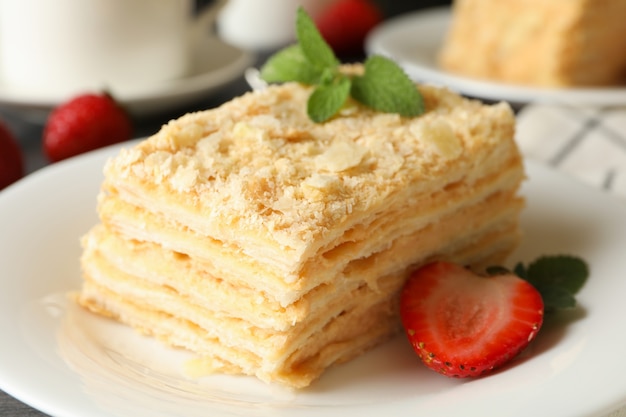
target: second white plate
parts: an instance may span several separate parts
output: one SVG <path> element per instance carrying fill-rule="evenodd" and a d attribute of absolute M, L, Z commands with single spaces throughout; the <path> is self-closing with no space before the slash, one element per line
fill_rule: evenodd
<path fill-rule="evenodd" d="M 505 100 L 517 106 L 531 102 L 545 102 L 567 104 L 609 106 L 626 104 L 626 85 L 613 88 L 582 88 L 560 89 L 538 88 L 480 80 L 456 75 L 442 70 L 437 63 L 437 55 L 442 45 L 450 23 L 451 11 L 446 7 L 425 10 L 406 14 L 386 21 L 372 31 L 366 41 L 366 50 L 368 54 L 378 54 L 387 56 L 397 61 L 414 80 L 447 86 L 469 96 L 494 101 Z"/>

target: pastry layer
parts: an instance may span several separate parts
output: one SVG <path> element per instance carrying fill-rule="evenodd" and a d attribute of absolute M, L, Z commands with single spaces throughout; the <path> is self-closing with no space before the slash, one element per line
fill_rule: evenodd
<path fill-rule="evenodd" d="M 182 224 L 194 232 L 251 257 L 262 259 L 283 270 L 283 280 L 296 281 L 299 269 L 322 248 L 332 246 L 336 239 L 352 228 L 367 225 L 382 212 L 419 200 L 425 201 L 434 193 L 464 178 L 469 184 L 480 179 L 483 171 L 508 163 L 516 150 L 513 143 L 501 139 L 513 136 L 514 122 L 509 107 L 503 104 L 487 106 L 467 101 L 445 90 L 423 87 L 426 104 L 433 110 L 413 119 L 371 111 L 354 103 L 341 116 L 323 124 L 309 122 L 305 104 L 311 89 L 286 84 L 242 97 L 207 113 L 190 114 L 165 126 L 157 135 L 120 155 L 107 164 L 104 191 Z"/>
<path fill-rule="evenodd" d="M 482 253 L 492 246 L 492 241 L 485 248 L 475 244 L 484 236 L 503 229 L 507 231 L 516 225 L 522 203 L 508 193 L 499 193 L 480 203 L 414 231 L 412 234 L 395 239 L 384 249 L 366 256 L 355 258 L 338 271 L 333 268 L 326 270 L 326 276 L 320 277 L 321 284 L 298 292 L 298 297 L 286 305 L 281 302 L 280 293 L 268 292 L 262 285 L 266 277 L 260 269 L 238 272 L 248 279 L 240 279 L 236 272 L 232 275 L 200 259 L 164 248 L 157 243 L 127 239 L 103 226 L 96 226 L 86 238 L 84 258 L 88 269 L 105 262 L 130 276 L 137 276 L 147 282 L 172 289 L 177 293 L 224 315 L 240 318 L 257 326 L 280 331 L 293 330 L 294 325 L 314 315 L 316 311 L 325 309 L 333 300 L 359 286 L 366 285 L 377 291 L 385 284 L 380 282 L 381 277 L 404 272 L 406 266 L 454 250 L 459 246 L 468 244 Z M 395 290 L 401 285 L 401 281 L 394 284 Z M 514 243 L 519 236 L 512 234 Z"/>
<path fill-rule="evenodd" d="M 303 262 L 294 279 L 284 281 L 285 270 L 263 258 L 251 256 L 235 247 L 230 246 L 190 231 L 186 226 L 167 221 L 163 216 L 125 202 L 115 195 L 103 199 L 99 207 L 102 220 L 109 227 L 122 235 L 142 241 L 155 242 L 172 250 L 202 261 L 206 270 L 237 285 L 246 285 L 268 294 L 272 299 L 285 306 L 297 300 L 305 293 L 318 286 L 329 282 L 352 261 L 383 251 L 397 239 L 404 238 L 410 239 L 419 231 L 431 224 L 443 223 L 451 216 L 457 217 L 462 209 L 476 204 L 498 193 L 505 193 L 506 198 L 512 199 L 511 190 L 516 190 L 523 177 L 518 156 L 514 156 L 507 164 L 499 165 L 485 178 L 470 184 L 465 180 L 446 185 L 445 189 L 435 191 L 433 195 L 420 199 L 415 199 L 397 208 L 391 207 L 386 211 L 372 216 L 368 223 L 356 226 L 336 238 L 333 244 L 319 250 L 317 254 Z M 262 280 L 257 279 L 259 275 L 263 276 Z M 371 239 L 372 234 L 378 238 Z"/>
<path fill-rule="evenodd" d="M 409 273 L 408 269 L 393 275 L 381 277 L 376 290 L 364 284 L 336 292 L 325 300 L 323 308 L 316 308 L 294 326 L 283 331 L 259 327 L 239 317 L 240 313 L 235 306 L 241 305 L 235 295 L 230 301 L 233 306 L 229 312 L 208 309 L 220 295 L 219 290 L 199 304 L 196 300 L 166 285 L 159 285 L 125 273 L 100 258 L 90 260 L 91 268 L 85 272 L 86 279 L 81 296 L 81 303 L 94 311 L 114 317 L 146 333 L 163 339 L 172 345 L 187 348 L 197 353 L 207 361 L 218 363 L 246 374 L 254 375 L 267 382 L 277 381 L 298 387 L 306 386 L 329 366 L 337 362 L 337 358 L 349 359 L 394 334 L 398 329 L 396 306 L 398 289 Z M 514 225 L 495 230 L 450 253 L 434 254 L 432 259 L 449 259 L 470 264 L 492 264 L 500 262 L 517 242 Z M 311 294 L 316 299 L 320 294 Z"/>

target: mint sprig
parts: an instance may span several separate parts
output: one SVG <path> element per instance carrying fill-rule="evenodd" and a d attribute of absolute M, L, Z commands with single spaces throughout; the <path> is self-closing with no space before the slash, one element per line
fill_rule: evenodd
<path fill-rule="evenodd" d="M 526 265 L 520 262 L 515 265 L 513 273 L 531 283 L 539 292 L 543 298 L 545 311 L 549 312 L 576 307 L 577 303 L 575 297 L 587 280 L 589 275 L 589 268 L 585 261 L 579 257 L 568 255 L 552 255 L 540 257 Z M 492 275 L 507 272 L 505 268 L 497 266 L 489 268 L 487 272 Z"/>
<path fill-rule="evenodd" d="M 307 113 L 314 122 L 321 123 L 331 118 L 342 108 L 349 96 L 367 106 L 381 112 L 397 113 L 405 117 L 414 117 L 425 112 L 423 98 L 415 85 L 398 65 L 390 59 L 380 56 L 371 56 L 364 62 L 364 75 L 350 75 L 341 73 L 339 61 L 328 44 L 324 40 L 311 18 L 301 7 L 297 12 L 296 23 L 297 44 L 286 47 L 270 57 L 261 69 L 261 78 L 270 83 L 293 81 L 316 86 L 307 103 Z"/>
<path fill-rule="evenodd" d="M 514 272 L 519 276 L 530 282 L 541 294 L 543 298 L 546 311 L 576 307 L 576 301 L 575 296 L 584 285 L 589 275 L 589 269 L 585 261 L 578 257 L 566 255 L 560 255 L 556 256 L 547 256 L 541 257 L 531 263 L 527 266 L 521 263 L 516 264 Z"/>

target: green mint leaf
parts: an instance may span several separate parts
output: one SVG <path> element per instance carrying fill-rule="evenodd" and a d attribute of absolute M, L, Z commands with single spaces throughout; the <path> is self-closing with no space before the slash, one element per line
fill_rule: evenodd
<path fill-rule="evenodd" d="M 515 265 L 513 272 L 518 276 L 526 280 L 528 280 L 528 275 L 527 270 L 524 264 L 520 262 Z"/>
<path fill-rule="evenodd" d="M 296 34 L 303 53 L 309 63 L 318 68 L 338 67 L 339 61 L 330 47 L 325 41 L 311 18 L 302 7 L 298 7 L 296 22 Z"/>
<path fill-rule="evenodd" d="M 548 256 L 542 257 L 529 264 L 527 274 L 527 280 L 537 287 L 552 287 L 561 288 L 571 294 L 576 294 L 582 287 L 586 281 L 589 273 L 587 264 L 581 259 L 577 257 L 561 255 L 563 256 Z"/>
<path fill-rule="evenodd" d="M 396 63 L 389 59 L 381 56 L 372 56 L 365 61 L 365 71 L 363 76 L 358 76 L 353 79 L 351 94 L 354 99 L 376 110 L 391 113 L 398 113 L 403 116 L 410 117 L 419 115 L 425 112 L 423 99 L 415 84 Z"/>
<path fill-rule="evenodd" d="M 544 303 L 544 311 L 548 313 L 557 310 L 576 307 L 576 301 L 573 294 L 563 288 L 555 286 L 538 286 L 537 289 L 541 295 Z"/>
<path fill-rule="evenodd" d="M 309 64 L 299 45 L 293 45 L 283 49 L 271 56 L 261 68 L 261 78 L 267 82 L 284 82 L 293 81 L 305 84 L 312 85 L 319 83 L 324 71 Z"/>
<path fill-rule="evenodd" d="M 363 76 L 351 76 L 341 74 L 339 61 L 328 44 L 324 40 L 310 16 L 300 7 L 297 12 L 296 21 L 296 32 L 299 44 L 285 48 L 270 57 L 261 70 L 261 78 L 268 82 L 286 82 L 293 81 L 316 86 L 307 104 L 307 111 L 312 120 L 319 123 L 327 120 L 337 113 L 350 94 L 358 101 L 378 111 L 396 113 L 406 117 L 416 116 L 424 112 L 423 98 L 415 85 L 406 75 L 402 69 L 389 59 L 377 56 L 368 58 L 365 63 L 365 72 Z"/>
<path fill-rule="evenodd" d="M 532 262 L 527 266 L 521 263 L 517 264 L 514 269 L 515 274 L 531 283 L 539 292 L 543 299 L 546 313 L 561 309 L 571 308 L 576 306 L 575 294 L 582 288 L 588 277 L 589 273 L 589 269 L 585 261 L 578 257 L 566 255 L 557 255 L 553 256 L 543 256 Z"/>
<path fill-rule="evenodd" d="M 347 77 L 343 76 L 338 78 L 334 81 L 317 86 L 309 98 L 307 105 L 307 112 L 312 121 L 317 123 L 321 123 L 327 120 L 337 113 L 346 101 L 349 95 L 351 84 L 351 80 Z"/>
<path fill-rule="evenodd" d="M 520 262 L 515 265 L 513 273 L 527 281 L 536 288 L 541 295 L 546 313 L 551 313 L 557 310 L 572 308 L 576 306 L 575 294 L 582 288 L 589 275 L 589 269 L 585 261 L 578 257 L 566 255 L 557 255 L 553 256 L 543 256 L 532 262 L 527 266 Z M 486 272 L 490 276 L 507 273 L 507 269 L 497 265 L 486 268 Z"/>

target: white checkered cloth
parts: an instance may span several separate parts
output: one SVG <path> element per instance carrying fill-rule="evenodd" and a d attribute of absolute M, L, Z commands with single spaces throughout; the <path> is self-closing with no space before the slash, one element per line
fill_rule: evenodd
<path fill-rule="evenodd" d="M 626 107 L 594 108 L 568 107 L 545 104 L 534 104 L 524 107 L 518 114 L 517 141 L 525 157 L 536 159 L 573 176 L 588 184 L 605 190 L 626 200 Z"/>

